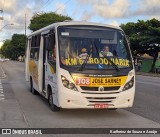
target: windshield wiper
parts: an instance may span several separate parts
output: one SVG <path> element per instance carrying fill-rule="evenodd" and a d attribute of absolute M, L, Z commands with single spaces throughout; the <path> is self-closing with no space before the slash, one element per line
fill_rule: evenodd
<path fill-rule="evenodd" d="M 79 71 L 83 71 L 83 70 L 85 67 L 89 58 L 92 53 L 91 51 L 93 51 L 93 45 L 95 46 L 97 53 L 99 57 L 100 58 L 97 46 L 94 44 L 93 43 L 93 41 L 91 41 L 92 47 L 90 51 L 90 52 L 89 56 L 88 54 L 85 60 L 84 61 L 84 62 L 79 69 Z M 116 70 L 117 72 L 120 71 L 120 70 L 116 64 L 107 56 L 102 53 L 100 53 L 104 56 L 102 57 L 105 57 Z"/>
<path fill-rule="evenodd" d="M 117 72 L 120 71 L 120 70 L 116 64 L 107 56 L 103 53 L 101 53 L 103 56 L 104 57 L 107 59 L 116 70 Z M 98 55 L 99 57 L 100 58 L 97 46 L 98 45 L 94 44 L 95 47 Z"/>
<path fill-rule="evenodd" d="M 116 70 L 117 72 L 120 71 L 120 70 L 116 64 L 107 56 L 103 53 L 101 53 L 103 56 L 104 57 L 107 59 Z"/>

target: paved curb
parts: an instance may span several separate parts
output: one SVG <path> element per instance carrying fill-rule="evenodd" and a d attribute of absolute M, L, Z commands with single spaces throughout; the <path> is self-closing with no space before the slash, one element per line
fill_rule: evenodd
<path fill-rule="evenodd" d="M 137 75 L 149 76 L 154 77 L 160 77 L 160 74 L 155 73 L 151 73 L 139 72 L 134 73 Z"/>
<path fill-rule="evenodd" d="M 1 65 L 0 69 L 2 70 L 0 70 L 2 74 L 1 76 L 0 74 L 0 79 L 3 79 L 7 77 L 7 76 L 2 67 Z"/>

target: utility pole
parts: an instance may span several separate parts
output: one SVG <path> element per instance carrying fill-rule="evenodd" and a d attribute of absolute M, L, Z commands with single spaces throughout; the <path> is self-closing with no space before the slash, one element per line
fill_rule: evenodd
<path fill-rule="evenodd" d="M 26 39 L 25 42 L 26 40 L 25 49 L 27 49 L 27 42 L 26 29 L 26 12 L 25 15 L 25 35 Z M 25 61 L 26 51 L 24 57 L 23 55 Z"/>
<path fill-rule="evenodd" d="M 25 37 L 26 35 L 26 12 L 25 14 Z"/>
<path fill-rule="evenodd" d="M 3 13 L 3 10 L 1 8 L 0 12 Z M 0 17 L 0 20 L 3 20 L 3 17 Z"/>

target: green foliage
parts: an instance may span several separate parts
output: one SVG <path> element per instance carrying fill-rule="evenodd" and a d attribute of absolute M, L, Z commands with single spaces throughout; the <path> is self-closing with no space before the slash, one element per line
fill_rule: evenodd
<path fill-rule="evenodd" d="M 146 21 L 140 20 L 139 19 L 137 23 L 132 23 L 130 22 L 126 24 L 123 24 L 120 26 L 129 37 L 130 38 L 131 48 L 133 55 L 136 56 L 138 54 L 142 54 L 146 53 L 154 58 L 153 64 L 152 66 L 152 70 L 153 70 L 155 63 L 156 60 L 158 55 L 158 52 L 160 52 L 160 21 L 159 21 L 154 18 Z"/>
<path fill-rule="evenodd" d="M 12 37 L 12 38 L 11 42 L 13 46 L 12 45 L 12 50 L 14 53 L 12 56 L 13 59 L 16 59 L 20 56 L 24 56 L 25 54 L 25 50 L 26 40 L 26 36 L 22 34 L 14 34 Z"/>
<path fill-rule="evenodd" d="M 3 55 L 8 58 L 10 58 L 14 60 L 17 60 L 19 56 L 24 56 L 25 54 L 26 37 L 26 36 L 22 34 L 15 34 L 13 35 L 11 40 L 6 40 L 3 45 L 1 49 L 2 55 Z"/>
<path fill-rule="evenodd" d="M 40 29 L 53 23 L 65 21 L 63 20 L 72 20 L 70 17 L 57 14 L 53 12 L 49 12 L 51 13 L 46 13 L 36 14 L 32 17 L 31 22 L 29 26 L 29 29 L 33 31 L 39 30 Z"/>
<path fill-rule="evenodd" d="M 11 52 L 10 48 L 11 42 L 11 40 L 6 40 L 2 46 L 1 49 L 1 54 L 7 58 L 10 58 Z"/>

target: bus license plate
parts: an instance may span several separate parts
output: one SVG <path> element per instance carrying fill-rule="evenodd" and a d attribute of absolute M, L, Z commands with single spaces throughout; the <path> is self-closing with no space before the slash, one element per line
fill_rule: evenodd
<path fill-rule="evenodd" d="M 100 108 L 98 109 L 108 108 L 109 105 L 107 104 L 94 104 L 94 108 L 96 109 Z"/>

